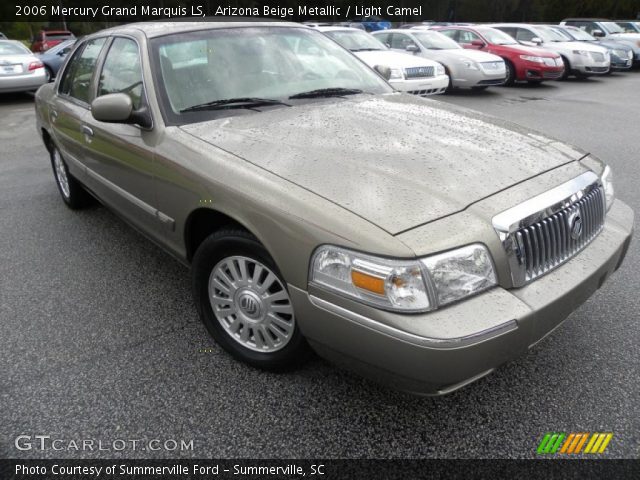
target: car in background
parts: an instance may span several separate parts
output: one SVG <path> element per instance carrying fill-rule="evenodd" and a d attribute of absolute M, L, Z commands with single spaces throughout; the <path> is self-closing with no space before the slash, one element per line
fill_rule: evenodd
<path fill-rule="evenodd" d="M 575 41 L 586 42 L 606 48 L 609 52 L 611 65 L 610 70 L 622 71 L 632 69 L 634 55 L 633 50 L 629 45 L 612 39 L 599 39 L 591 35 L 584 30 L 577 27 L 567 25 L 561 26 L 549 26 L 564 35 L 571 41 Z"/>
<path fill-rule="evenodd" d="M 629 45 L 634 50 L 634 64 L 640 63 L 640 33 L 628 33 L 615 22 L 605 19 L 581 18 L 568 18 L 559 23 L 565 25 L 574 26 L 584 30 L 596 38 L 604 38 L 611 39 L 622 42 Z"/>
<path fill-rule="evenodd" d="M 505 83 L 506 69 L 504 61 L 498 56 L 489 53 L 465 49 L 448 37 L 436 31 L 423 29 L 394 29 L 372 33 L 375 37 L 393 50 L 401 52 L 406 52 L 441 63 L 450 79 L 449 88 L 470 88 L 478 90 Z"/>
<path fill-rule="evenodd" d="M 37 90 L 42 85 L 46 82 L 46 78 L 43 63 L 19 41 L 7 40 L 0 40 L 0 93 L 20 92 Z"/>
<path fill-rule="evenodd" d="M 44 65 L 47 82 L 54 80 L 60 68 L 63 64 L 70 51 L 72 50 L 77 40 L 74 38 L 65 41 L 42 53 L 38 54 L 38 57 Z"/>
<path fill-rule="evenodd" d="M 424 96 L 444 93 L 449 83 L 449 78 L 446 74 L 444 68 L 440 63 L 424 58 L 418 58 L 412 55 L 392 51 L 372 35 L 364 31 L 351 28 L 335 27 L 318 27 L 317 29 L 343 47 L 349 50 L 369 66 L 379 71 L 380 67 L 386 67 L 390 69 L 388 81 L 395 89 L 409 93 Z"/>
<path fill-rule="evenodd" d="M 390 29 L 392 25 L 391 22 L 380 17 L 376 16 L 365 16 L 349 20 L 347 24 L 351 26 L 352 23 L 357 23 L 361 25 L 368 32 L 372 32 L 382 30 Z"/>
<path fill-rule="evenodd" d="M 563 60 L 565 70 L 563 76 L 566 80 L 571 74 L 581 79 L 593 75 L 602 75 L 608 73 L 610 68 L 610 61 L 608 49 L 587 43 L 568 41 L 567 37 L 549 27 L 542 25 L 514 24 L 494 24 L 490 25 L 506 33 L 525 46 L 541 47 L 560 55 Z"/>
<path fill-rule="evenodd" d="M 623 29 L 625 33 L 640 33 L 640 21 L 634 20 L 618 20 L 614 22 Z"/>
<path fill-rule="evenodd" d="M 74 34 L 72 32 L 65 30 L 42 30 L 37 34 L 32 43 L 31 47 L 31 51 L 37 53 L 43 52 L 68 39 L 75 38 Z"/>
<path fill-rule="evenodd" d="M 465 48 L 483 51 L 500 56 L 505 61 L 506 71 L 505 85 L 511 85 L 516 81 L 526 81 L 530 83 L 539 83 L 546 80 L 553 80 L 561 78 L 564 72 L 564 64 L 561 57 L 554 52 L 540 48 L 524 46 L 505 33 L 497 29 L 480 25 L 478 26 L 454 26 L 433 28 L 437 31 L 451 38 Z"/>

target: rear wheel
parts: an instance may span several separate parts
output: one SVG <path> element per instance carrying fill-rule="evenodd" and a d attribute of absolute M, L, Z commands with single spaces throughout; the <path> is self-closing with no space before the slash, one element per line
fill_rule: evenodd
<path fill-rule="evenodd" d="M 265 249 L 254 236 L 244 230 L 233 228 L 218 231 L 205 239 L 194 256 L 192 278 L 194 296 L 199 314 L 208 331 L 220 346 L 236 358 L 255 367 L 271 370 L 281 370 L 295 367 L 307 358 L 310 350 L 297 325 L 292 303 L 286 285 L 273 260 Z"/>
<path fill-rule="evenodd" d="M 80 209 L 91 203 L 91 196 L 86 192 L 82 186 L 69 172 L 68 168 L 57 147 L 53 146 L 50 151 L 51 162 L 57 186 L 63 200 L 68 207 L 72 209 Z"/>

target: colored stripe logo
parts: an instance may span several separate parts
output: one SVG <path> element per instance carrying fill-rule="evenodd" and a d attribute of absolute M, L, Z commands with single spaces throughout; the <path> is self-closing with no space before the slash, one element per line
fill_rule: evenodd
<path fill-rule="evenodd" d="M 587 454 L 600 454 L 604 453 L 613 436 L 613 433 L 573 433 L 551 432 L 544 435 L 537 449 L 537 454 L 578 454 L 582 453 Z"/>

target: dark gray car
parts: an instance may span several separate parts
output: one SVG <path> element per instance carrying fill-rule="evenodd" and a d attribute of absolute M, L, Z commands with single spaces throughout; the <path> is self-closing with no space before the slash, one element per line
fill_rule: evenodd
<path fill-rule="evenodd" d="M 240 360 L 264 369 L 294 368 L 313 350 L 331 360 L 393 386 L 417 393 L 442 394 L 463 386 L 525 352 L 555 328 L 620 266 L 631 239 L 634 214 L 626 204 L 615 198 L 610 167 L 592 155 L 535 132 L 475 112 L 397 92 L 373 70 L 318 31 L 293 23 L 156 22 L 109 29 L 82 39 L 55 82 L 39 88 L 36 97 L 37 130 L 44 140 L 62 199 L 71 209 L 84 206 L 90 193 L 192 269 L 192 285 L 196 307 L 205 326 L 221 347 Z"/>

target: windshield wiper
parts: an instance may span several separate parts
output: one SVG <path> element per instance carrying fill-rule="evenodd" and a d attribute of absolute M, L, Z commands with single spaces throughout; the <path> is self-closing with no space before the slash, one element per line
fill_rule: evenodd
<path fill-rule="evenodd" d="M 249 109 L 262 106 L 277 105 L 292 106 L 277 99 L 270 99 L 250 97 L 241 97 L 236 98 L 217 100 L 195 105 L 180 110 L 181 113 L 205 110 L 239 109 Z"/>
<path fill-rule="evenodd" d="M 370 48 L 361 48 L 351 49 L 352 52 L 371 51 L 380 51 L 383 49 L 379 48 L 372 48 L 368 47 Z"/>
<path fill-rule="evenodd" d="M 311 98 L 330 97 L 352 95 L 363 93 L 363 91 L 359 89 L 345 88 L 323 88 L 295 94 L 289 97 L 289 99 L 298 99 Z"/>

